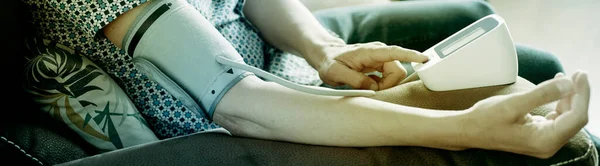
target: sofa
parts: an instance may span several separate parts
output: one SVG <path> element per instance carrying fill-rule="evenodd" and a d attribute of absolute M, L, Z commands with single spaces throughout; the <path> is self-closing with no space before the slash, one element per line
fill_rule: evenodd
<path fill-rule="evenodd" d="M 582 131 L 554 156 L 548 159 L 543 159 L 503 152 L 474 149 L 459 151 L 451 151 L 419 147 L 364 147 L 358 148 L 317 146 L 239 137 L 229 135 L 223 131 L 200 132 L 169 138 L 163 138 L 134 145 L 108 150 L 99 148 L 61 121 L 54 120 L 51 114 L 40 111 L 39 103 L 34 102 L 31 95 L 22 90 L 25 83 L 24 76 L 27 66 L 23 65 L 28 57 L 35 57 L 22 41 L 31 30 L 24 22 L 27 14 L 20 7 L 19 1 L 10 1 L 3 4 L 1 12 L 2 21 L 10 34 L 3 38 L 8 44 L 2 46 L 5 54 L 1 65 L 7 79 L 5 83 L 6 106 L 4 113 L 0 118 L 0 161 L 5 165 L 567 165 L 593 165 L 598 163 L 597 153 L 590 138 Z M 321 18 L 322 24 L 328 24 L 327 18 Z"/>

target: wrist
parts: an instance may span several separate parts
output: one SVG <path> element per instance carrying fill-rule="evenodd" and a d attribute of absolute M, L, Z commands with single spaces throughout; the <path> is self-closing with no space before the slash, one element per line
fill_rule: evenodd
<path fill-rule="evenodd" d="M 471 148 L 473 147 L 472 137 L 474 133 L 473 127 L 469 119 L 471 117 L 468 110 L 461 110 L 459 111 L 452 111 L 451 110 L 452 114 L 444 118 L 445 120 L 442 125 L 447 127 L 441 127 L 441 129 L 445 131 L 439 131 L 445 133 L 446 137 L 439 137 L 437 141 L 441 141 L 443 145 L 445 145 L 446 149 L 453 150 L 461 150 Z"/>
<path fill-rule="evenodd" d="M 333 37 L 328 37 L 317 40 L 308 41 L 309 44 L 306 44 L 308 47 L 301 52 L 300 53 L 301 55 L 311 66 L 319 71 L 321 67 L 326 66 L 332 61 L 334 57 L 332 57 L 336 47 L 341 47 L 347 44 L 341 39 Z"/>
<path fill-rule="evenodd" d="M 486 131 L 482 123 L 486 123 L 484 119 L 480 116 L 476 115 L 480 112 L 479 111 L 475 111 L 476 107 L 471 107 L 461 112 L 465 112 L 458 118 L 460 119 L 457 124 L 462 129 L 459 133 L 461 138 L 462 138 L 460 144 L 465 148 L 493 149 L 493 148 L 489 142 L 489 139 L 485 138 L 489 133 L 489 131 Z"/>
<path fill-rule="evenodd" d="M 420 146 L 450 150 L 462 150 L 473 147 L 470 141 L 470 135 L 469 131 L 470 127 L 465 120 L 468 116 L 466 111 L 442 110 L 433 110 L 431 113 L 425 113 L 426 119 L 420 120 L 427 123 L 417 126 L 420 134 L 414 134 L 418 137 L 408 145 Z"/>
<path fill-rule="evenodd" d="M 471 108 L 467 108 L 469 109 L 462 110 L 460 115 L 456 117 L 458 119 L 455 125 L 459 130 L 455 133 L 457 138 L 459 138 L 457 142 L 457 145 L 465 149 L 477 147 L 477 143 L 475 139 L 480 132 L 477 129 L 476 123 L 473 121 L 477 119 L 473 117 Z"/>

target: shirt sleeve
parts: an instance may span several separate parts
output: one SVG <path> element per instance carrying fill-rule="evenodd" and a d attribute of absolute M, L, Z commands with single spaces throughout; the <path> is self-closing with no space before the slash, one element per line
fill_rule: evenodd
<path fill-rule="evenodd" d="M 58 11 L 59 14 L 67 18 L 73 22 L 77 28 L 90 35 L 91 36 L 95 36 L 97 32 L 114 20 L 120 15 L 133 8 L 148 1 L 149 0 L 48 0 L 47 2 Z"/>

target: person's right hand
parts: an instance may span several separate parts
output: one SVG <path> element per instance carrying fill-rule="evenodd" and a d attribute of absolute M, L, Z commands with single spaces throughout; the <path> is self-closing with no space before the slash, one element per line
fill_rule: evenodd
<path fill-rule="evenodd" d="M 532 156 L 540 158 L 548 158 L 552 156 L 588 123 L 588 110 L 590 95 L 590 86 L 588 80 L 587 74 L 583 72 L 576 72 L 571 78 L 563 76 L 560 72 L 554 79 L 543 82 L 530 91 L 505 95 L 495 96 L 482 100 L 467 110 L 467 118 L 464 122 L 464 126 L 466 139 L 472 147 L 466 148 L 478 148 L 505 151 Z M 556 110 L 544 117 L 540 116 L 532 116 L 529 112 L 535 108 L 555 101 L 559 101 L 555 109 Z"/>
<path fill-rule="evenodd" d="M 357 89 L 384 90 L 398 85 L 407 75 L 406 69 L 402 66 L 401 62 L 415 62 L 422 63 L 428 60 L 427 56 L 415 50 L 404 48 L 399 46 L 389 45 L 379 42 L 367 42 L 369 43 L 346 44 L 333 44 L 326 47 L 319 53 L 314 53 L 322 57 L 321 61 L 313 63 L 317 70 L 321 79 L 324 82 L 332 86 L 347 85 Z M 376 71 L 380 71 L 382 77 L 373 75 L 368 76 L 364 73 L 369 73 Z"/>

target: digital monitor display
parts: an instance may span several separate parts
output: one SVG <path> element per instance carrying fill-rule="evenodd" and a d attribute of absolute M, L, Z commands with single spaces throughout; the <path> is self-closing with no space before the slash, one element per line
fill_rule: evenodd
<path fill-rule="evenodd" d="M 475 39 L 481 35 L 485 33 L 485 30 L 482 28 L 480 27 L 475 30 L 469 33 L 468 35 L 464 36 L 458 40 L 455 41 L 451 44 L 445 47 L 441 50 L 442 54 L 447 55 L 470 42 L 471 41 Z"/>
<path fill-rule="evenodd" d="M 434 49 L 437 54 L 440 58 L 444 58 L 449 55 L 458 50 L 472 41 L 483 35 L 498 26 L 499 22 L 493 18 L 487 18 L 465 28 L 457 34 L 446 40 L 435 47 Z"/>

